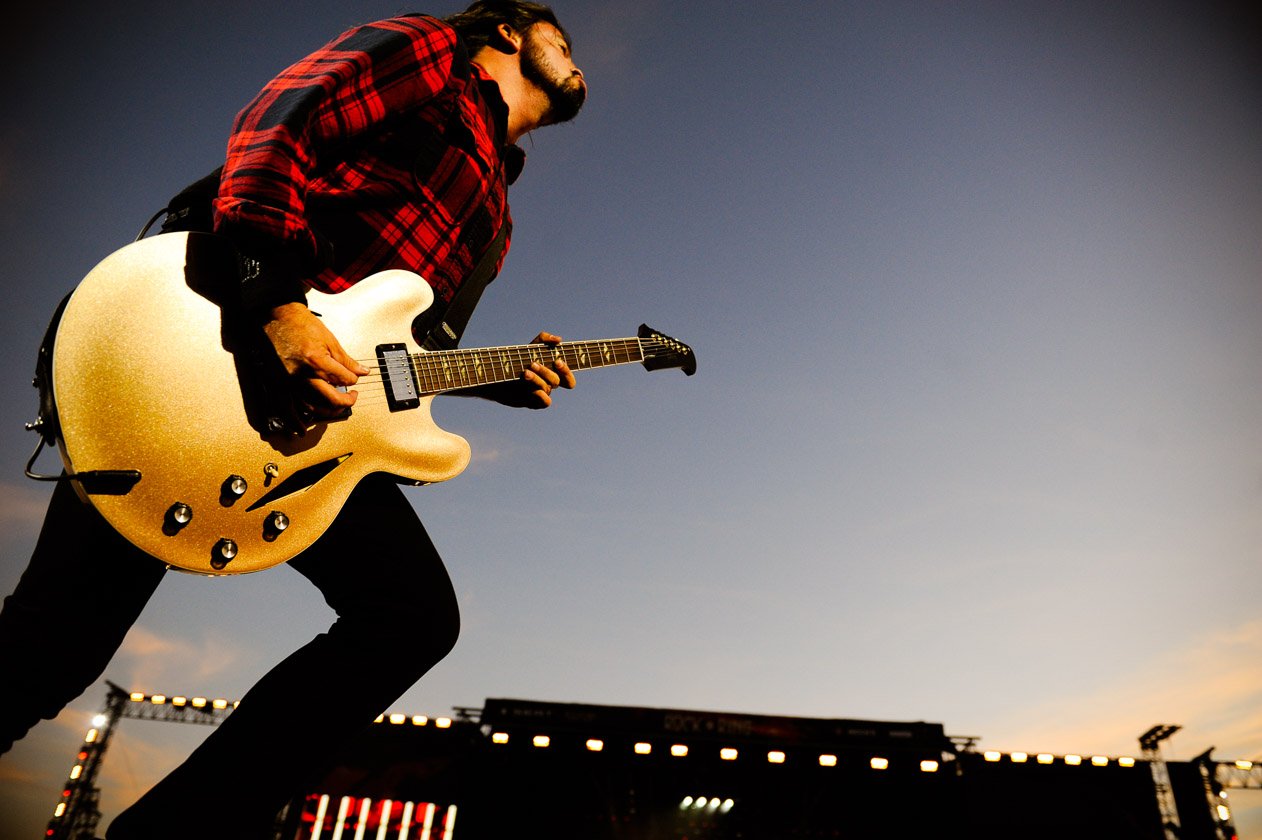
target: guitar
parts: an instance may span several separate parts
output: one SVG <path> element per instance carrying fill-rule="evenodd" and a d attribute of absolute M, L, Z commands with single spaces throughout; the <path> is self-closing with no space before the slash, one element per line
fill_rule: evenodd
<path fill-rule="evenodd" d="M 110 255 L 87 275 L 66 302 L 56 327 L 51 366 L 51 400 L 63 464 L 77 491 L 128 541 L 179 570 L 210 575 L 246 574 L 282 563 L 317 541 L 361 478 L 381 471 L 413 485 L 440 482 L 462 473 L 471 458 L 468 441 L 435 425 L 429 407 L 435 394 L 516 379 L 533 362 L 562 358 L 574 371 L 640 362 L 649 370 L 677 367 L 694 374 L 696 359 L 690 347 L 645 326 L 630 338 L 426 352 L 413 340 L 411 320 L 434 302 L 430 288 L 418 275 L 397 269 L 374 274 L 339 295 L 309 292 L 308 301 L 349 353 L 371 370 L 355 387 L 360 396 L 349 415 L 295 427 L 283 419 L 290 398 L 280 381 L 279 361 L 260 351 L 261 331 L 234 316 L 223 278 L 236 276 L 234 258 L 222 239 L 208 234 L 170 233 L 139 240 Z"/>

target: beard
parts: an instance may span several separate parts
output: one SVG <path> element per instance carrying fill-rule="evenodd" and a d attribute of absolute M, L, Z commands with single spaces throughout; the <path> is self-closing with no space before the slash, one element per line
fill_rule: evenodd
<path fill-rule="evenodd" d="M 522 55 L 521 70 L 523 77 L 538 87 L 547 96 L 549 108 L 544 120 L 545 124 L 557 124 L 572 120 L 579 112 L 586 98 L 586 88 L 580 77 L 561 73 L 548 63 L 542 47 L 538 44 L 533 36 L 528 36 Z"/>

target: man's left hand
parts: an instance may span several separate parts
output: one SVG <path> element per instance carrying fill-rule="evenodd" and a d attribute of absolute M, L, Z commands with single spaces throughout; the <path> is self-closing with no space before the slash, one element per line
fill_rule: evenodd
<path fill-rule="evenodd" d="M 507 406 L 540 409 L 548 408 L 552 403 L 552 392 L 558 388 L 573 389 L 576 384 L 574 374 L 563 359 L 558 356 L 549 365 L 535 362 L 523 372 L 518 380 L 473 388 L 454 393 L 483 397 Z M 561 344 L 562 337 L 541 331 L 530 343 L 554 346 Z"/>

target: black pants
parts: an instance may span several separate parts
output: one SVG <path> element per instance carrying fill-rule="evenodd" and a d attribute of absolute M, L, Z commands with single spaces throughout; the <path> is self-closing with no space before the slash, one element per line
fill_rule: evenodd
<path fill-rule="evenodd" d="M 273 668 L 240 701 L 239 706 L 186 761 L 113 822 L 107 836 L 113 840 L 181 837 L 190 840 L 265 837 L 275 815 L 288 799 L 319 779 L 336 747 L 368 725 L 453 647 L 459 630 L 458 608 L 450 579 L 428 535 L 398 486 L 384 476 L 373 476 L 360 484 L 326 534 L 289 564 L 315 584 L 338 616 L 333 625 Z M 98 679 L 164 575 L 165 567 L 124 540 L 67 485 L 56 488 L 30 564 L 0 613 L 0 751 L 5 751 L 41 718 L 50 719 Z M 313 681 L 325 675 L 338 696 L 318 704 L 301 702 Z M 344 685 L 336 676 L 354 672 L 356 681 Z"/>

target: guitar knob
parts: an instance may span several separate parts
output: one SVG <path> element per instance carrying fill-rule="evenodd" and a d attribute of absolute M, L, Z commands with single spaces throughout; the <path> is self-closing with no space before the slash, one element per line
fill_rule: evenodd
<path fill-rule="evenodd" d="M 265 532 L 274 537 L 284 531 L 289 527 L 290 523 L 289 517 L 284 513 L 280 511 L 272 511 L 267 517 L 265 523 Z"/>
<path fill-rule="evenodd" d="M 168 536 L 174 536 L 183 530 L 191 520 L 193 515 L 193 510 L 188 504 L 181 502 L 176 502 L 169 507 L 165 513 L 162 524 L 162 532 Z"/>
<path fill-rule="evenodd" d="M 237 556 L 238 550 L 237 544 L 232 540 L 228 538 L 221 538 L 215 545 L 212 552 L 211 566 L 217 570 L 222 570 L 232 560 Z"/>
<path fill-rule="evenodd" d="M 224 482 L 224 490 L 234 496 L 239 497 L 244 495 L 248 489 L 248 483 L 245 478 L 239 475 L 232 475 Z"/>

